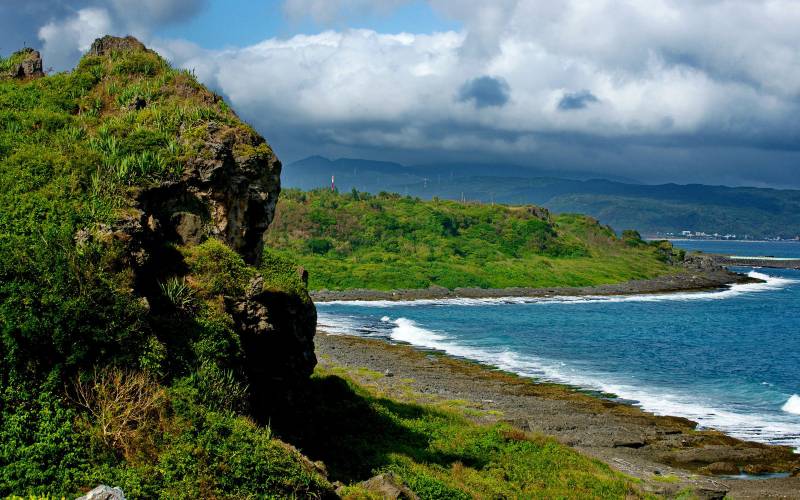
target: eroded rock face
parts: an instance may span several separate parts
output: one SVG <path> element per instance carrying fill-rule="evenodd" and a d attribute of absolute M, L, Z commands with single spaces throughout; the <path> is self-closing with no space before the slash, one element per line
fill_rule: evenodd
<path fill-rule="evenodd" d="M 187 271 L 182 255 L 171 244 L 194 246 L 209 238 L 218 239 L 238 253 L 250 264 L 258 265 L 263 249 L 263 236 L 273 218 L 280 189 L 281 164 L 264 139 L 247 126 L 230 119 L 227 123 L 207 122 L 203 127 L 180 133 L 178 138 L 191 153 L 180 178 L 129 190 L 130 204 L 116 225 L 78 232 L 75 237 L 76 243 L 83 244 L 94 237 L 120 248 L 113 266 L 132 271 L 135 293 L 147 299 L 160 297 L 159 283 Z M 317 319 L 315 307 L 306 293 L 288 293 L 264 289 L 264 279 L 255 278 L 242 296 L 224 297 L 225 310 L 231 317 L 240 336 L 245 358 L 245 370 L 257 413 L 259 404 L 269 404 L 276 389 L 286 389 L 310 376 L 316 363 L 313 340 Z M 116 51 L 148 50 L 134 38 L 103 37 L 93 44 L 90 53 L 101 57 Z M 186 99 L 218 99 L 207 90 L 195 88 Z"/>
<path fill-rule="evenodd" d="M 44 76 L 42 59 L 39 52 L 31 48 L 26 48 L 19 52 L 23 57 L 22 61 L 10 70 L 10 76 L 17 78 L 32 78 Z"/>
<path fill-rule="evenodd" d="M 419 498 L 415 493 L 403 484 L 399 477 L 392 473 L 385 473 L 373 477 L 358 484 L 364 489 L 385 499 L 398 500 L 418 500 Z"/>
<path fill-rule="evenodd" d="M 263 236 L 273 218 L 280 189 L 281 164 L 262 138 L 246 129 L 212 123 L 208 123 L 208 140 L 203 144 L 200 152 L 187 163 L 184 174 L 179 182 L 170 182 L 143 191 L 137 196 L 138 207 L 146 216 L 155 220 L 163 238 L 181 244 L 196 244 L 208 237 L 218 238 L 242 255 L 251 264 L 258 263 L 263 247 Z"/>
<path fill-rule="evenodd" d="M 126 500 L 123 491 L 117 487 L 110 487 L 105 485 L 101 485 L 88 492 L 83 496 L 80 497 L 76 500 Z"/>
<path fill-rule="evenodd" d="M 684 265 L 687 269 L 703 272 L 717 271 L 722 269 L 722 266 L 716 263 L 713 257 L 707 255 L 697 254 L 687 254 L 684 260 Z"/>
<path fill-rule="evenodd" d="M 108 35 L 101 38 L 96 39 L 92 44 L 89 50 L 88 54 L 98 56 L 107 56 L 114 52 L 135 51 L 135 50 L 144 51 L 148 49 L 138 40 L 132 36 L 122 37 L 117 37 Z"/>
<path fill-rule="evenodd" d="M 274 389 L 293 385 L 298 377 L 304 379 L 310 376 L 316 364 L 313 339 L 316 327 L 317 316 L 315 307 L 309 298 L 277 291 L 263 290 L 263 279 L 257 277 L 251 283 L 244 298 L 226 298 L 226 309 L 230 311 L 241 337 L 242 345 L 247 356 L 245 367 L 254 397 L 253 403 L 258 411 L 259 401 L 268 402 Z"/>

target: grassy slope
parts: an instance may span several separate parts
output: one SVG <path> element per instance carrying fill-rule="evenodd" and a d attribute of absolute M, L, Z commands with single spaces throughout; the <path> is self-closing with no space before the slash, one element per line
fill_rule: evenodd
<path fill-rule="evenodd" d="M 290 189 L 282 194 L 275 220 L 267 234 L 267 244 L 280 254 L 290 256 L 309 270 L 311 289 L 336 289 L 368 288 L 372 289 L 425 288 L 433 284 L 450 288 L 471 286 L 489 288 L 520 286 L 533 287 L 594 285 L 654 277 L 675 271 L 664 260 L 664 251 L 670 254 L 672 249 L 617 239 L 609 228 L 601 226 L 593 219 L 577 215 L 557 215 L 550 221 L 540 219 L 526 207 L 468 204 L 442 200 L 426 201 L 393 195 L 339 194 L 318 190 L 305 193 Z"/>
<path fill-rule="evenodd" d="M 400 395 L 396 390 L 390 395 L 382 392 L 377 383 L 384 375 L 364 369 L 353 369 L 328 364 L 325 369 L 318 367 L 307 394 L 294 403 L 300 408 L 314 407 L 314 412 L 303 411 L 272 421 L 276 431 L 285 435 L 311 457 L 325 461 L 332 479 L 354 485 L 344 489 L 344 498 L 371 498 L 356 483 L 378 472 L 394 472 L 423 499 L 528 498 L 644 498 L 635 480 L 613 471 L 605 464 L 586 457 L 552 439 L 519 431 L 505 424 L 476 424 L 483 412 L 458 401 L 442 400 L 407 389 Z"/>

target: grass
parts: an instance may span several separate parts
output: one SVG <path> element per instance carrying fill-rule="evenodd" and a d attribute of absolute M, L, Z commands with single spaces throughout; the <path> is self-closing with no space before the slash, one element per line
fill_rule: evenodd
<path fill-rule="evenodd" d="M 344 491 L 352 498 L 365 498 L 356 484 L 378 473 L 393 472 L 423 499 L 493 498 L 643 498 L 634 480 L 611 470 L 607 465 L 584 456 L 552 439 L 523 432 L 504 424 L 479 425 L 469 417 L 475 417 L 468 405 L 444 402 L 418 404 L 415 396 L 387 398 L 375 388 L 354 381 L 362 378 L 371 379 L 370 374 L 334 367 L 318 368 L 307 391 L 286 414 L 272 417 L 272 428 L 276 434 L 296 445 L 313 460 L 321 460 L 326 464 L 332 481 L 341 481 L 351 486 Z M 314 412 L 306 411 L 313 405 Z"/>
<path fill-rule="evenodd" d="M 431 286 L 487 288 L 581 286 L 623 282 L 636 279 L 645 279 L 676 272 L 670 262 L 681 258 L 669 243 L 648 244 L 632 236 L 617 238 L 611 229 L 588 217 L 576 215 L 550 215 L 534 207 L 486 205 L 439 200 L 426 201 L 389 194 L 375 196 L 356 192 L 343 194 L 322 190 L 307 192 L 289 190 L 282 193 L 274 221 L 267 233 L 267 243 L 272 253 L 291 257 L 310 272 L 309 288 L 337 290 L 363 288 L 383 290 L 402 288 L 426 288 Z"/>

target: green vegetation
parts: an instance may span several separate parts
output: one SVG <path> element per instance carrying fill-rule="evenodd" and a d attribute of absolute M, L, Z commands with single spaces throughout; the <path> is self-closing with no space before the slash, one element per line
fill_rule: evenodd
<path fill-rule="evenodd" d="M 490 205 L 439 200 L 426 201 L 384 193 L 375 196 L 355 191 L 343 195 L 322 189 L 309 192 L 286 190 L 281 195 L 275 219 L 267 233 L 267 243 L 273 252 L 292 257 L 310 271 L 310 288 L 335 290 L 357 288 L 385 289 L 404 288 L 424 288 L 434 285 L 450 288 L 471 286 L 489 288 L 515 287 L 583 286 L 650 278 L 676 271 L 669 263 L 680 256 L 668 243 L 647 244 L 633 231 L 618 239 L 612 230 L 585 216 L 566 214 L 551 216 L 535 207 Z"/>
<path fill-rule="evenodd" d="M 353 484 L 377 473 L 393 472 L 423 499 L 521 498 L 642 498 L 635 481 L 611 470 L 606 464 L 585 457 L 552 439 L 522 432 L 504 424 L 479 425 L 472 421 L 468 409 L 442 401 L 420 403 L 415 400 L 422 395 L 413 392 L 404 397 L 393 394 L 390 398 L 380 392 L 374 374 L 334 366 L 326 369 L 318 368 L 305 395 L 294 404 L 298 407 L 313 407 L 314 411 L 292 413 L 290 418 L 273 419 L 273 427 L 301 448 L 310 458 L 323 461 L 327 466 L 331 479 Z M 345 490 L 345 498 L 369 498 L 361 488 L 353 485 Z"/>
<path fill-rule="evenodd" d="M 796 215 L 800 209 L 800 190 L 716 186 L 695 184 L 683 185 L 672 184 L 654 185 L 627 183 L 600 179 L 580 180 L 553 177 L 553 172 L 501 164 L 443 164 L 411 166 L 357 159 L 341 159 L 332 161 L 319 157 L 311 157 L 286 166 L 282 177 L 284 186 L 309 190 L 329 185 L 331 175 L 335 175 L 337 185 L 344 193 L 352 188 L 373 193 L 392 191 L 428 199 L 435 196 L 456 200 L 465 199 L 512 204 L 535 204 L 557 212 L 587 214 L 617 229 L 634 228 L 648 235 L 671 232 L 677 235 L 683 230 L 703 231 L 709 233 L 748 235 L 755 238 L 780 236 L 791 239 L 800 235 L 800 221 Z"/>
<path fill-rule="evenodd" d="M 4 77 L 18 55 L 0 61 L 0 248 L 0 494 L 74 496 L 102 482 L 121 486 L 130 498 L 256 497 L 319 497 L 331 489 L 326 480 L 303 465 L 300 455 L 272 437 L 270 430 L 248 417 L 249 381 L 243 371 L 243 349 L 231 317 L 222 306 L 223 295 L 242 293 L 249 279 L 261 272 L 267 289 L 280 290 L 308 299 L 294 266 L 279 258 L 266 259 L 259 270 L 245 264 L 240 256 L 214 239 L 192 248 L 162 248 L 185 265 L 155 285 L 148 303 L 132 291 L 137 285 L 121 239 L 110 229 L 130 212 L 134 195 L 143 188 L 180 177 L 186 160 L 198 155 L 211 123 L 232 127 L 236 134 L 256 134 L 238 120 L 223 101 L 198 84 L 190 73 L 176 70 L 151 51 L 84 57 L 75 71 L 22 82 Z"/>
<path fill-rule="evenodd" d="M 252 349 L 267 335 L 236 317 L 249 307 L 263 306 L 252 298 L 267 293 L 278 305 L 269 310 L 269 322 L 293 320 L 284 310 L 311 307 L 305 285 L 291 254 L 298 251 L 320 284 L 339 279 L 346 285 L 375 280 L 385 286 L 438 283 L 506 286 L 520 281 L 578 283 L 668 272 L 667 253 L 648 245 L 627 245 L 589 219 L 570 215 L 547 221 L 528 208 L 481 207 L 444 202 L 424 203 L 391 195 L 378 196 L 289 193 L 280 209 L 279 227 L 257 268 L 215 238 L 184 247 L 161 239 L 150 244 L 151 259 L 135 265 L 136 198 L 146 189 L 182 179 L 188 162 L 206 154 L 211 132 L 223 127 L 238 137 L 256 134 L 216 96 L 198 84 L 190 73 L 173 69 L 154 52 L 137 50 L 84 57 L 73 72 L 22 81 L 0 76 L 0 240 L 0 495 L 75 497 L 101 483 L 122 487 L 128 498 L 324 498 L 334 489 L 321 470 L 281 438 L 329 465 L 330 479 L 345 481 L 351 498 L 366 498 L 356 483 L 380 471 L 394 471 L 423 498 L 549 496 L 623 497 L 636 490 L 631 481 L 551 440 L 520 434 L 505 426 L 477 426 L 456 410 L 392 401 L 323 371 L 289 400 L 263 390 L 264 381 L 248 370 L 272 362 L 271 353 Z M 268 145 L 240 146 L 234 154 L 256 158 L 272 155 Z M 454 264 L 440 267 L 445 256 Z M 297 233 L 288 232 L 295 219 Z"/>

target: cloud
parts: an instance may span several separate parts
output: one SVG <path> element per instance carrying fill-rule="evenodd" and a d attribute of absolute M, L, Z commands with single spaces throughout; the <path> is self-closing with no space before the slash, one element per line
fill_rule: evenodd
<path fill-rule="evenodd" d="M 107 10 L 98 8 L 85 8 L 78 11 L 72 16 L 58 22 L 50 22 L 39 29 L 38 36 L 43 42 L 42 51 L 48 66 L 61 67 L 68 65 L 88 49 L 94 39 L 105 34 L 113 31 L 113 22 Z"/>
<path fill-rule="evenodd" d="M 381 13 L 388 13 L 399 6 L 410 3 L 412 0 L 286 0 L 283 5 L 284 12 L 290 19 L 297 20 L 308 18 L 319 24 L 326 25 L 352 16 Z"/>
<path fill-rule="evenodd" d="M 478 108 L 493 107 L 502 107 L 509 101 L 510 95 L 510 88 L 507 82 L 501 78 L 496 78 L 489 76 L 482 76 L 465 82 L 459 91 L 458 100 L 462 102 L 471 102 Z"/>
<path fill-rule="evenodd" d="M 578 110 L 586 108 L 591 104 L 599 102 L 598 98 L 588 90 L 583 90 L 577 92 L 565 93 L 558 103 L 558 109 L 565 111 Z"/>
<path fill-rule="evenodd" d="M 206 6 L 208 0 L 76 0 L 68 2 L 64 0 L 28 0 L 22 1 L 0 0 L 0 49 L 4 53 L 9 53 L 20 48 L 24 45 L 33 46 L 41 45 L 45 65 L 60 70 L 68 69 L 75 65 L 82 52 L 86 50 L 93 39 L 104 34 L 135 35 L 147 40 L 152 37 L 155 30 L 166 25 L 187 20 L 194 16 Z"/>
<path fill-rule="evenodd" d="M 79 16 L 86 9 L 104 9 L 115 32 L 144 31 L 148 42 L 180 66 L 194 69 L 201 79 L 229 98 L 242 116 L 254 124 L 287 158 L 328 151 L 395 155 L 394 159 L 446 155 L 491 159 L 512 158 L 515 162 L 611 169 L 643 169 L 625 174 L 644 179 L 648 166 L 655 165 L 651 178 L 675 175 L 677 180 L 730 168 L 729 178 L 751 179 L 756 175 L 797 176 L 788 166 L 800 162 L 800 55 L 796 36 L 800 29 L 800 2 L 793 0 L 653 0 L 648 2 L 577 0 L 427 0 L 437 14 L 456 21 L 464 29 L 430 34 L 389 33 L 341 28 L 351 16 L 388 12 L 409 2 L 405 0 L 285 0 L 284 11 L 290 18 L 339 25 L 338 31 L 266 39 L 250 46 L 206 51 L 189 42 L 155 38 L 154 27 L 193 16 L 205 3 L 191 0 L 145 1 L 139 13 L 132 0 L 70 2 L 72 11 L 58 1 L 39 0 L 25 4 L 45 5 L 53 14 L 29 7 L 3 12 L 16 19 L 39 20 L 30 41 L 44 24 L 43 38 L 54 54 L 62 46 L 78 49 L 93 24 Z M 13 25 L 0 14 L 0 28 Z"/>

